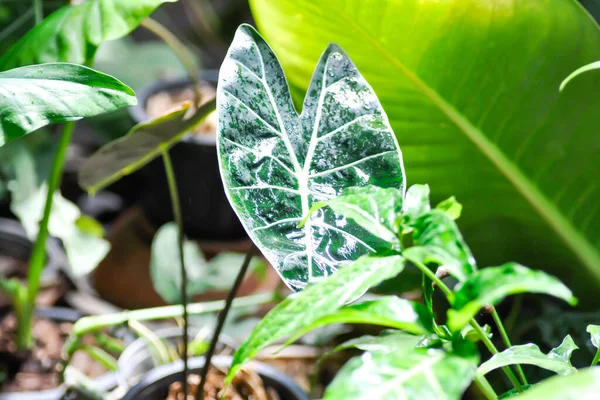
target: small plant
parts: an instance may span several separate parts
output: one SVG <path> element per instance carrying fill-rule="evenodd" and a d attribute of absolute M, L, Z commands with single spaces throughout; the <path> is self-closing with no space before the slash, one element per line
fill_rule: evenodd
<path fill-rule="evenodd" d="M 511 397 L 565 399 L 575 391 L 582 394 L 598 393 L 600 369 L 594 368 L 578 372 L 570 363 L 571 354 L 577 347 L 570 336 L 546 355 L 534 344 L 513 346 L 494 306 L 508 295 L 529 292 L 551 295 L 574 305 L 578 302 L 566 286 L 546 273 L 512 263 L 480 269 L 455 223 L 463 207 L 453 197 L 431 208 L 428 185 L 413 185 L 406 191 L 401 152 L 377 96 L 341 48 L 331 44 L 320 57 L 305 99 L 301 115 L 296 112 L 279 62 L 263 38 L 249 25 L 240 26 L 220 72 L 217 102 L 219 117 L 218 141 L 222 175 L 228 198 L 252 238 L 291 289 L 304 290 L 278 304 L 257 326 L 236 352 L 227 380 L 231 381 L 242 365 L 267 345 L 287 337 L 286 345 L 315 328 L 336 323 L 362 323 L 389 328 L 377 337 L 363 337 L 341 345 L 337 350 L 354 346 L 366 352 L 348 361 L 327 389 L 323 399 L 424 399 L 458 399 L 473 381 L 487 399 Z M 349 304 L 374 286 L 401 273 L 410 264 L 422 272 L 422 304 L 391 296 Z M 567 376 L 555 378 L 531 386 L 519 364 L 530 364 Z M 506 348 L 502 352 L 491 342 L 489 330 L 477 323 L 476 316 L 485 307 L 491 314 Z M 484 375 L 501 367 L 515 389 L 493 388 Z M 450 306 L 446 318 L 436 317 L 432 294 L 441 290 Z M 475 343 L 481 341 L 493 356 L 483 364 Z M 593 343 L 598 346 L 597 326 L 589 326 Z M 459 282 L 452 288 L 443 279 L 449 275 Z"/>

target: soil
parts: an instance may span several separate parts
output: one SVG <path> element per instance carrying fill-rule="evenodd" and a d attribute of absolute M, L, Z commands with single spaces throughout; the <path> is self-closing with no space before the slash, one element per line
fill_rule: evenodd
<path fill-rule="evenodd" d="M 156 118 L 178 107 L 183 103 L 187 101 L 195 102 L 195 92 L 191 86 L 175 91 L 164 91 L 156 93 L 149 97 L 146 103 L 146 113 L 150 119 Z M 196 134 L 216 136 L 217 118 L 216 112 L 213 112 L 192 133 Z M 200 105 L 202 105 L 216 96 L 216 91 L 213 85 L 207 82 L 200 82 L 198 86 L 200 97 Z"/>
<path fill-rule="evenodd" d="M 225 389 L 225 382 L 226 371 L 212 367 L 209 371 L 204 389 L 204 400 L 218 400 L 222 399 L 231 400 L 280 400 L 280 398 L 275 390 L 271 388 L 265 388 L 263 381 L 258 374 L 249 369 L 242 369 L 233 380 L 231 385 Z M 176 382 L 170 385 L 168 397 L 165 400 L 183 400 L 182 386 L 181 382 Z M 188 400 L 194 399 L 197 391 L 200 380 L 199 375 L 190 375 L 188 382 L 190 386 L 190 391 L 188 395 Z"/>

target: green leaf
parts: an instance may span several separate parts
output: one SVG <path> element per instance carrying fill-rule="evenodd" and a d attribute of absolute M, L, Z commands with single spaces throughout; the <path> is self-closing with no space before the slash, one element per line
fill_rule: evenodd
<path fill-rule="evenodd" d="M 420 185 L 419 184 L 410 186 L 406 193 L 403 205 L 403 212 L 402 212 L 406 219 L 406 228 L 410 228 L 412 223 L 420 216 L 430 211 L 431 208 L 429 199 L 430 189 L 428 185 Z M 408 231 L 413 229 L 407 229 Z"/>
<path fill-rule="evenodd" d="M 341 195 L 330 200 L 315 203 L 311 208 L 298 227 L 303 227 L 306 221 L 319 209 L 328 206 L 336 213 L 350 219 L 374 235 L 387 242 L 391 243 L 396 250 L 401 250 L 400 238 L 399 240 L 403 192 L 394 188 L 380 188 L 376 186 L 367 186 L 365 187 L 353 187 L 344 189 Z"/>
<path fill-rule="evenodd" d="M 443 211 L 447 214 L 450 219 L 455 220 L 459 219 L 462 212 L 462 205 L 458 202 L 454 196 L 453 196 L 439 203 L 435 208 Z"/>
<path fill-rule="evenodd" d="M 387 330 L 376 336 L 367 335 L 352 339 L 351 339 L 337 346 L 332 350 L 322 357 L 324 358 L 336 352 L 353 348 L 374 353 L 376 352 L 389 353 L 404 349 L 412 349 L 418 344 L 422 337 L 418 336 L 412 335 L 402 331 Z"/>
<path fill-rule="evenodd" d="M 600 325 L 591 325 L 591 324 L 587 326 L 586 331 L 590 334 L 592 343 L 596 348 L 600 348 Z"/>
<path fill-rule="evenodd" d="M 353 399 L 394 399 L 415 400 L 430 399 L 443 400 L 460 399 L 462 395 L 473 379 L 477 365 L 474 360 L 445 353 L 444 351 L 429 349 L 417 349 L 409 352 L 401 351 L 386 353 L 378 352 L 372 353 L 368 352 L 359 357 L 355 357 L 343 366 L 325 392 L 322 400 Z"/>
<path fill-rule="evenodd" d="M 90 64 L 99 46 L 105 41 L 118 39 L 128 34 L 135 28 L 159 6 L 164 3 L 178 0 L 87 0 L 81 4 L 63 7 L 46 17 L 43 22 L 32 29 L 5 54 L 0 60 L 0 70 L 5 70 L 26 65 L 53 62 L 69 62 L 79 64 Z"/>
<path fill-rule="evenodd" d="M 468 323 L 469 319 L 475 316 L 480 309 L 487 305 L 495 305 L 505 297 L 512 294 L 523 293 L 542 293 L 560 298 L 572 305 L 576 304 L 577 300 L 569 289 L 557 279 L 541 271 L 536 271 L 515 263 L 508 263 L 501 266 L 485 268 L 474 273 L 468 280 L 457 287 L 452 309 L 448 311 L 448 326 L 454 331 L 459 330 Z"/>
<path fill-rule="evenodd" d="M 563 91 L 567 84 L 575 78 L 580 75 L 586 72 L 598 69 L 600 69 L 600 61 L 597 61 L 586 65 L 579 68 L 573 72 L 566 78 L 564 80 L 561 84 L 559 90 Z"/>
<path fill-rule="evenodd" d="M 366 324 L 383 326 L 402 330 L 417 335 L 431 333 L 433 329 L 433 316 L 423 305 L 393 296 L 386 296 L 376 300 L 367 301 L 343 307 L 337 311 L 321 318 L 303 327 L 288 340 L 286 341 L 286 345 L 292 343 L 305 334 L 317 328 L 328 325 L 335 324 Z"/>
<path fill-rule="evenodd" d="M 367 290 L 383 281 L 399 274 L 404 268 L 404 261 L 402 256 L 381 257 L 363 256 L 353 263 L 346 266 L 327 279 L 308 286 L 304 291 L 294 294 L 283 301 L 267 314 L 236 351 L 227 379 L 230 382 L 240 368 L 242 363 L 254 356 L 263 348 L 286 336 L 293 334 L 304 327 L 334 313 L 347 303 L 361 295 Z"/>
<path fill-rule="evenodd" d="M 0 146 L 51 123 L 71 121 L 100 114 L 136 104 L 136 99 L 133 91 L 117 79 L 86 67 L 64 63 L 36 65 L 0 72 Z"/>
<path fill-rule="evenodd" d="M 99 238 L 103 238 L 105 234 L 104 228 L 98 221 L 91 217 L 85 215 L 81 215 L 75 222 L 75 224 L 79 229 L 82 232 Z"/>
<path fill-rule="evenodd" d="M 552 377 L 536 385 L 523 394 L 517 397 L 520 400 L 591 400 L 596 398 L 600 392 L 600 367 L 593 367 L 579 370 L 579 372 L 566 376 L 558 376 Z"/>
<path fill-rule="evenodd" d="M 238 30 L 220 71 L 217 98 L 219 118 L 218 151 L 225 191 L 233 207 L 250 236 L 290 288 L 300 290 L 307 284 L 331 275 L 341 264 L 390 245 L 374 237 L 356 224 L 327 209 L 318 210 L 301 229 L 298 224 L 316 202 L 330 199 L 340 194 L 346 187 L 373 185 L 404 190 L 404 175 L 400 150 L 383 110 L 374 92 L 345 53 L 334 44 L 326 48 L 318 63 L 300 116 L 296 111 L 290 97 L 285 77 L 277 59 L 262 37 L 250 26 L 242 25 Z"/>
<path fill-rule="evenodd" d="M 559 347 L 551 350 L 547 355 L 541 352 L 538 346 L 534 344 L 517 345 L 509 348 L 493 356 L 487 361 L 480 365 L 477 371 L 480 374 L 484 375 L 493 370 L 510 365 L 519 364 L 529 364 L 552 371 L 560 375 L 567 375 L 577 371 L 570 363 L 571 353 L 578 348 L 571 337 L 567 336 Z"/>
<path fill-rule="evenodd" d="M 133 127 L 126 136 L 108 143 L 87 159 L 78 172 L 79 184 L 90 193 L 94 193 L 105 188 L 119 179 L 136 171 L 160 155 L 162 151 L 168 149 L 179 141 L 183 135 L 191 130 L 205 119 L 215 108 L 215 100 L 207 102 L 191 115 L 190 103 L 185 103 L 176 109 L 150 121 L 141 123 Z"/>
<path fill-rule="evenodd" d="M 513 388 L 499 396 L 498 395 L 498 400 L 515 397 L 519 396 L 522 394 L 518 390 Z M 523 392 L 524 391 L 526 391 L 531 388 L 535 386 L 536 385 L 529 384 L 527 385 L 522 385 Z"/>
<path fill-rule="evenodd" d="M 577 1 L 553 0 L 520 2 L 465 0 L 365 0 L 361 1 L 291 0 L 250 0 L 251 8 L 260 31 L 273 47 L 286 71 L 295 99 L 299 100 L 308 86 L 312 66 L 327 42 L 335 42 L 346 50 L 379 97 L 401 146 L 408 178 L 414 182 L 428 182 L 433 189 L 432 204 L 455 194 L 467 211 L 461 217 L 461 230 L 482 265 L 495 265 L 500 260 L 511 259 L 538 269 L 545 268 L 568 282 L 578 294 L 596 301 L 600 279 L 600 209 L 597 167 L 600 163 L 600 143 L 597 139 L 600 113 L 600 74 L 588 73 L 571 82 L 562 93 L 558 91 L 561 81 L 577 68 L 600 59 L 600 28 Z M 535 31 L 535 41 L 522 39 Z"/>

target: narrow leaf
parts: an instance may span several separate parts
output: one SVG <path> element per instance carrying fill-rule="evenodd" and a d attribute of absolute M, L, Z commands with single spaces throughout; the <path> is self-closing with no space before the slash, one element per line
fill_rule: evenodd
<path fill-rule="evenodd" d="M 54 62 L 69 62 L 79 64 L 88 64 L 93 58 L 98 47 L 105 41 L 117 39 L 126 35 L 134 29 L 160 5 L 167 2 L 173 2 L 178 0 L 87 0 L 81 4 L 64 6 L 48 16 L 14 45 L 10 49 L 0 60 L 0 71 L 27 65 Z"/>
<path fill-rule="evenodd" d="M 355 357 L 343 366 L 325 392 L 323 400 L 380 399 L 394 399 L 417 400 L 427 399 L 446 400 L 458 400 L 471 382 L 476 370 L 476 360 L 455 356 L 440 350 L 426 349 L 417 349 L 409 352 L 401 351 L 388 353 L 380 352 L 373 353 L 368 352 L 359 357 Z"/>
<path fill-rule="evenodd" d="M 495 355 L 481 365 L 477 371 L 480 374 L 484 375 L 493 370 L 510 365 L 521 364 L 525 364 L 534 365 L 554 372 L 560 375 L 569 375 L 577 370 L 571 365 L 570 360 L 572 352 L 578 348 L 575 344 L 571 336 L 567 336 L 559 347 L 551 350 L 547 355 L 541 352 L 538 346 L 534 344 L 519 345 L 513 346 Z"/>
<path fill-rule="evenodd" d="M 371 287 L 400 273 L 404 267 L 404 259 L 400 256 L 378 257 L 364 256 L 353 263 L 341 269 L 331 277 L 309 286 L 303 291 L 287 298 L 267 314 L 236 351 L 227 379 L 230 382 L 240 368 L 242 363 L 254 356 L 263 348 L 286 336 L 293 334 L 304 327 L 334 313 L 348 302 L 361 295 Z"/>
<path fill-rule="evenodd" d="M 565 88 L 567 84 L 575 78 L 584 73 L 593 70 L 600 69 L 600 61 L 596 61 L 581 67 L 571 73 L 568 77 L 564 79 L 560 85 L 559 90 L 561 91 Z"/>
<path fill-rule="evenodd" d="M 448 310 L 448 326 L 453 330 L 459 330 L 467 324 L 470 318 L 476 315 L 481 308 L 487 305 L 495 305 L 505 297 L 512 294 L 531 292 L 532 293 L 542 293 L 560 298 L 573 305 L 577 304 L 577 300 L 569 289 L 557 279 L 541 271 L 536 271 L 515 263 L 508 263 L 497 267 L 489 267 L 476 272 L 465 282 L 458 286 L 453 304 L 454 309 Z"/>
<path fill-rule="evenodd" d="M 403 349 L 412 349 L 418 344 L 422 337 L 418 336 L 412 335 L 402 331 L 389 330 L 383 332 L 377 336 L 373 336 L 367 335 L 352 339 L 349 340 L 337 346 L 325 355 L 322 357 L 326 357 L 336 352 L 353 348 L 373 353 L 377 352 L 388 353 Z"/>
<path fill-rule="evenodd" d="M 285 77 L 277 59 L 262 37 L 249 25 L 239 27 L 220 71 L 217 98 L 219 118 L 218 147 L 221 173 L 228 198 L 249 235 L 291 289 L 300 290 L 310 283 L 331 275 L 344 263 L 389 246 L 356 224 L 328 209 L 320 209 L 300 228 L 296 227 L 315 203 L 335 198 L 347 187 L 373 185 L 404 190 L 404 174 L 400 150 L 378 98 L 343 50 L 332 44 L 325 49 L 317 65 L 300 116 L 293 105 Z"/>
<path fill-rule="evenodd" d="M 52 63 L 54 64 L 35 65 L 14 69 L 0 73 L 0 146 L 49 124 L 76 120 L 86 117 L 93 116 L 136 104 L 135 94 L 129 87 L 112 77 L 86 67 L 64 63 Z"/>
<path fill-rule="evenodd" d="M 592 367 L 590 368 L 582 369 L 577 373 L 566 376 L 556 376 L 548 379 L 536 385 L 517 397 L 520 400 L 592 400 L 597 398 L 600 391 L 600 367 Z"/>
<path fill-rule="evenodd" d="M 133 127 L 127 135 L 123 137 L 108 143 L 87 159 L 80 169 L 78 174 L 79 184 L 85 189 L 91 193 L 97 192 L 123 177 L 136 171 L 160 155 L 162 151 L 168 149 L 180 140 L 183 135 L 191 130 L 205 119 L 216 108 L 214 99 L 203 105 L 189 117 L 190 103 L 185 103 L 178 108 L 164 115 L 150 121 L 141 123 Z"/>

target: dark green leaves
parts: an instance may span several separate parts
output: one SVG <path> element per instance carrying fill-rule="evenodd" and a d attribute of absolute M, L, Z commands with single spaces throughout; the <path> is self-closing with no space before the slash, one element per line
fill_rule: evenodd
<path fill-rule="evenodd" d="M 385 114 L 374 92 L 345 53 L 338 46 L 330 45 L 322 55 L 318 63 L 300 115 L 295 110 L 283 72 L 275 55 L 256 31 L 248 25 L 242 25 L 238 30 L 221 69 L 217 98 L 219 117 L 218 149 L 225 190 L 232 205 L 252 239 L 290 287 L 297 291 L 309 283 L 331 275 L 342 263 L 390 245 L 377 239 L 356 224 L 328 209 L 320 209 L 299 229 L 298 224 L 316 202 L 330 199 L 340 194 L 346 187 L 373 185 L 404 190 L 404 174 L 400 151 Z"/>
<path fill-rule="evenodd" d="M 0 146 L 51 123 L 71 121 L 116 110 L 120 108 L 136 104 L 136 100 L 133 91 L 115 78 L 82 66 L 64 63 L 28 66 L 0 73 Z"/>
<path fill-rule="evenodd" d="M 191 130 L 205 119 L 216 108 L 214 99 L 203 105 L 190 116 L 190 103 L 183 104 L 180 108 L 150 121 L 141 123 L 133 127 L 127 135 L 105 145 L 85 161 L 79 171 L 79 184 L 90 193 L 97 192 L 126 175 L 133 173 L 179 141 L 184 134 Z"/>
<path fill-rule="evenodd" d="M 309 286 L 303 291 L 287 298 L 267 314 L 236 351 L 232 365 L 228 375 L 229 382 L 244 362 L 255 355 L 263 348 L 286 336 L 291 335 L 321 319 L 334 313 L 348 302 L 363 294 L 369 288 L 400 273 L 404 267 L 404 260 L 401 256 L 375 257 L 364 256 L 353 263 L 343 268 L 327 279 Z"/>
<path fill-rule="evenodd" d="M 167 2 L 173 2 L 178 0 L 87 0 L 81 4 L 72 6 L 64 6 L 44 19 L 42 23 L 35 27 L 9 50 L 0 60 L 0 70 L 5 70 L 26 65 L 53 62 L 70 62 L 78 64 L 88 64 L 93 58 L 97 49 L 102 42 L 117 39 L 129 33 L 136 27 L 160 5 Z"/>
<path fill-rule="evenodd" d="M 578 349 L 571 336 L 567 336 L 559 347 L 552 349 L 547 355 L 541 352 L 538 346 L 534 344 L 518 345 L 509 348 L 494 356 L 479 367 L 477 372 L 484 375 L 495 369 L 509 365 L 520 364 L 528 364 L 537 366 L 554 372 L 560 375 L 569 375 L 577 370 L 571 365 L 570 360 L 571 355 L 574 350 Z"/>
<path fill-rule="evenodd" d="M 474 377 L 476 368 L 476 360 L 452 355 L 440 350 L 426 349 L 404 350 L 389 353 L 383 352 L 368 352 L 347 362 L 327 388 L 323 400 L 371 399 L 402 400 L 420 400 L 427 399 L 446 400 L 459 399 Z"/>
<path fill-rule="evenodd" d="M 562 299 L 575 306 L 577 301 L 570 290 L 557 279 L 541 271 L 532 270 L 515 263 L 507 263 L 502 266 L 486 268 L 478 271 L 458 287 L 453 304 L 454 310 L 448 310 L 448 326 L 453 330 L 459 330 L 468 323 L 469 319 L 476 315 L 481 308 L 487 305 L 494 305 L 508 295 L 527 292 L 548 294 Z"/>

